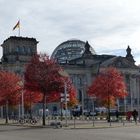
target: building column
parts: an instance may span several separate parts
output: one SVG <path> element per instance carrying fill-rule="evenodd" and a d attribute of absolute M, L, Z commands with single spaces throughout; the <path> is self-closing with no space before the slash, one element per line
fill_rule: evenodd
<path fill-rule="evenodd" d="M 131 75 L 130 77 L 130 102 L 131 100 L 130 105 L 131 110 L 132 112 L 134 108 L 133 105 L 133 83 Z"/>
<path fill-rule="evenodd" d="M 0 117 L 3 118 L 3 106 L 0 107 L 1 112 L 1 116 Z"/>
<path fill-rule="evenodd" d="M 124 99 L 124 112 L 127 112 L 127 108 L 126 101 L 126 96 Z"/>
<path fill-rule="evenodd" d="M 84 93 L 83 89 L 81 90 L 82 94 L 82 115 L 84 115 Z"/>
<path fill-rule="evenodd" d="M 137 107 L 139 122 L 140 120 L 140 82 L 139 78 L 136 78 L 136 82 L 137 92 Z"/>

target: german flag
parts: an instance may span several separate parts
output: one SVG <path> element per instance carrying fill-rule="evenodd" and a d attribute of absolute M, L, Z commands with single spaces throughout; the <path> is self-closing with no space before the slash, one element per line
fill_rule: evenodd
<path fill-rule="evenodd" d="M 13 27 L 13 30 L 17 29 L 15 28 L 20 28 L 20 21 L 16 22 L 18 23 Z"/>

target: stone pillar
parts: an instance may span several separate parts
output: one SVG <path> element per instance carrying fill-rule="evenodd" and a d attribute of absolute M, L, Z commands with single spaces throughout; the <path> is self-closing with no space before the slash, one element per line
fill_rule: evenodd
<path fill-rule="evenodd" d="M 138 77 L 136 80 L 137 94 L 137 104 L 138 118 L 140 122 L 140 81 Z"/>
<path fill-rule="evenodd" d="M 0 117 L 3 118 L 3 106 L 0 107 L 1 112 L 1 116 Z"/>
<path fill-rule="evenodd" d="M 133 81 L 131 76 L 130 78 L 130 99 L 131 103 L 130 106 L 132 112 L 133 110 Z"/>

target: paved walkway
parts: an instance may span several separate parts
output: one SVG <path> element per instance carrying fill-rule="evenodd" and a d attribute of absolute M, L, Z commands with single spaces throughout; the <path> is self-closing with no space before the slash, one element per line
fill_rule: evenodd
<path fill-rule="evenodd" d="M 140 125 L 139 121 L 137 124 L 134 122 L 122 121 L 124 122 L 108 122 L 104 120 L 105 121 L 101 121 L 85 120 L 68 120 L 66 124 L 66 120 L 61 121 L 59 120 L 46 120 L 46 127 L 50 127 L 50 123 L 51 124 L 56 124 L 60 122 L 62 124 L 63 128 L 80 129 L 90 129 L 97 128 L 95 129 L 108 128 L 120 127 L 124 127 L 137 126 L 135 125 L 140 126 Z M 28 127 L 42 127 L 42 120 L 38 121 L 38 123 L 34 125 L 26 123 L 24 124 L 20 124 L 12 120 L 9 120 L 8 126 L 9 125 L 21 126 Z M 1 125 L 5 125 L 5 119 L 0 119 L 0 123 Z M 55 128 L 57 127 L 56 125 L 52 125 L 51 127 Z M 60 126 L 58 125 L 58 128 L 62 126 Z"/>

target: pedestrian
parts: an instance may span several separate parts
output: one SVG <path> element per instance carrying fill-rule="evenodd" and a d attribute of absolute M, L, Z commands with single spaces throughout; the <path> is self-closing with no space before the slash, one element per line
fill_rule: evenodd
<path fill-rule="evenodd" d="M 135 108 L 132 113 L 133 118 L 135 122 L 136 124 L 137 122 L 138 113 Z"/>
<path fill-rule="evenodd" d="M 127 118 L 127 122 L 128 120 L 129 122 L 132 115 L 132 111 L 128 111 L 126 114 Z"/>

